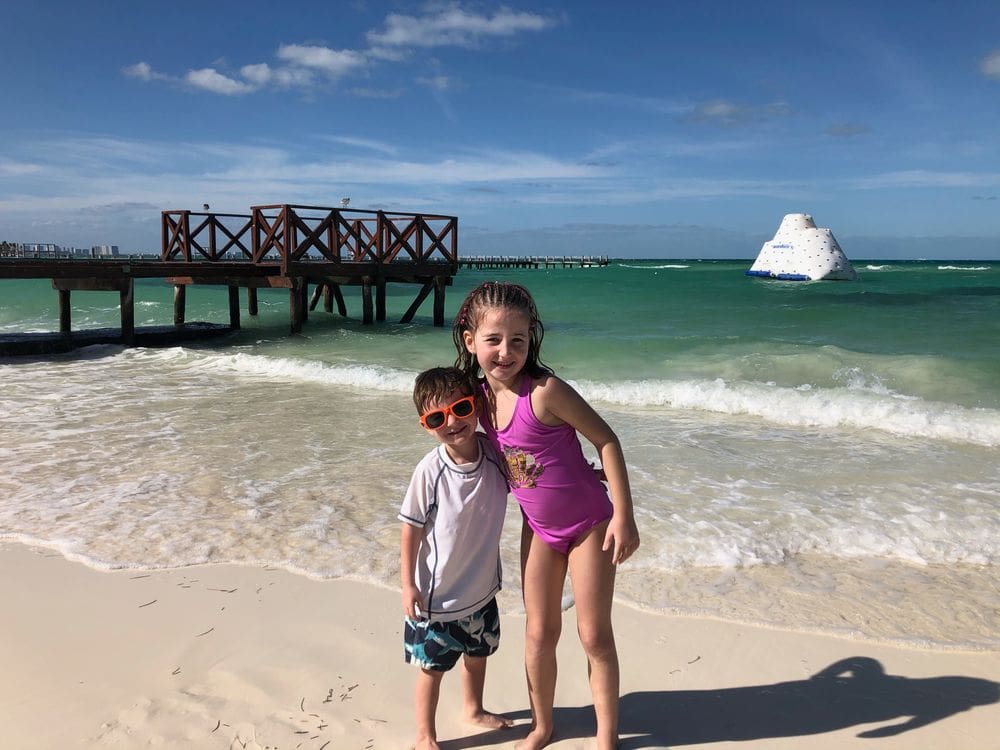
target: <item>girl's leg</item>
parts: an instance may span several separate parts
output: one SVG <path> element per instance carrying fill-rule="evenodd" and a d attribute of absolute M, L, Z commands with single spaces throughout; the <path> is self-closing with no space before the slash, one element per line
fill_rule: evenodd
<path fill-rule="evenodd" d="M 588 659 L 588 672 L 597 721 L 597 747 L 601 750 L 612 750 L 618 744 L 619 666 L 611 618 L 611 608 L 614 591 L 615 567 L 611 561 L 613 550 L 602 551 L 607 522 L 593 529 L 570 550 L 568 558 L 569 571 L 576 605 L 578 630 L 581 642 Z"/>
<path fill-rule="evenodd" d="M 417 732 L 416 737 L 415 750 L 440 750 L 437 741 L 435 720 L 440 691 L 440 687 L 444 672 L 426 669 L 421 669 L 416 681 L 415 696 L 415 708 Z"/>
<path fill-rule="evenodd" d="M 532 729 L 524 740 L 515 746 L 516 750 L 537 750 L 549 743 L 553 730 L 553 708 L 557 669 L 556 649 L 561 629 L 561 596 L 567 568 L 567 558 L 553 550 L 534 535 L 527 523 L 523 523 L 521 547 L 522 586 L 526 619 L 525 646 L 525 660 L 529 697 L 532 714 Z"/>
<path fill-rule="evenodd" d="M 486 711 L 483 704 L 487 657 L 464 655 L 461 673 L 463 690 L 464 718 L 470 723 L 493 729 L 500 729 L 512 726 L 512 721 L 506 717 Z"/>

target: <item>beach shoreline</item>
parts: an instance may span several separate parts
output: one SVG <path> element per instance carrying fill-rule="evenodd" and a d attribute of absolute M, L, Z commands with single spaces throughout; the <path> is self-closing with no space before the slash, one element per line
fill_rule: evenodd
<path fill-rule="evenodd" d="M 161 570 L 97 571 L 48 550 L 0 542 L 0 652 L 6 675 L 0 683 L 0 719 L 8 746 L 22 749 L 62 747 L 325 748 L 404 748 L 412 741 L 412 669 L 402 661 L 400 605 L 395 591 L 346 580 L 316 580 L 277 569 L 224 564 Z M 623 748 L 722 747 L 739 740 L 747 748 L 809 747 L 814 749 L 871 746 L 870 737 L 880 737 L 879 748 L 987 750 L 1000 734 L 1000 714 L 993 705 L 1000 699 L 1000 652 L 919 649 L 700 618 L 657 615 L 617 605 L 615 623 L 622 666 L 621 736 Z M 528 715 L 522 668 L 523 617 L 504 614 L 501 649 L 490 661 L 486 690 L 487 708 L 513 716 L 517 726 L 506 732 L 480 733 L 458 721 L 459 679 L 444 679 L 438 731 L 444 748 L 510 747 L 525 734 Z M 556 701 L 557 750 L 589 747 L 593 723 L 584 659 L 575 635 L 575 612 L 565 613 Z"/>

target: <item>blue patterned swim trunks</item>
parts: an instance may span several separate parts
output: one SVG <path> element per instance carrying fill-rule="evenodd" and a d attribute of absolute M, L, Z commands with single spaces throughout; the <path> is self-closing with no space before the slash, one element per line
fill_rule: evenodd
<path fill-rule="evenodd" d="M 497 603 L 494 597 L 487 605 L 467 617 L 452 621 L 435 621 L 404 619 L 404 649 L 405 661 L 425 669 L 444 672 L 453 668 L 461 656 L 485 657 L 494 653 L 498 648 L 500 635 L 500 624 Z"/>

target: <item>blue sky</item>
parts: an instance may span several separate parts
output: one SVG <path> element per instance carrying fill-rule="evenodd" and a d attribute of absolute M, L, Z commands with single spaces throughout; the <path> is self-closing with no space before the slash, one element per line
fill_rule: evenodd
<path fill-rule="evenodd" d="M 989 2 L 907 2 L 511 2 L 151 2 L 108 0 L 98 3 L 9 0 L 4 3 L 4 52 L 0 70 L 0 239 L 70 245 L 117 244 L 124 250 L 158 250 L 160 210 L 186 208 L 248 213 L 249 206 L 284 202 L 335 206 L 347 195 L 353 207 L 458 215 L 461 253 L 602 253 L 624 257 L 753 257 L 787 212 L 806 212 L 833 231 L 850 257 L 1000 257 L 1000 4 Z"/>

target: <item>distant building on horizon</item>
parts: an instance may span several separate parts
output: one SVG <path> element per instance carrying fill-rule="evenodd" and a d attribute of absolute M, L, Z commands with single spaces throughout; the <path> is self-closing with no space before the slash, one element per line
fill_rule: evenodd
<path fill-rule="evenodd" d="M 3 242 L 0 246 L 0 257 L 17 258 L 108 258 L 119 257 L 119 246 L 106 244 L 84 248 L 68 246 L 64 247 L 54 243 L 27 243 Z"/>
<path fill-rule="evenodd" d="M 21 253 L 18 257 L 30 257 L 53 258 L 62 256 L 64 251 L 59 245 L 52 243 L 22 243 L 20 246 Z"/>

